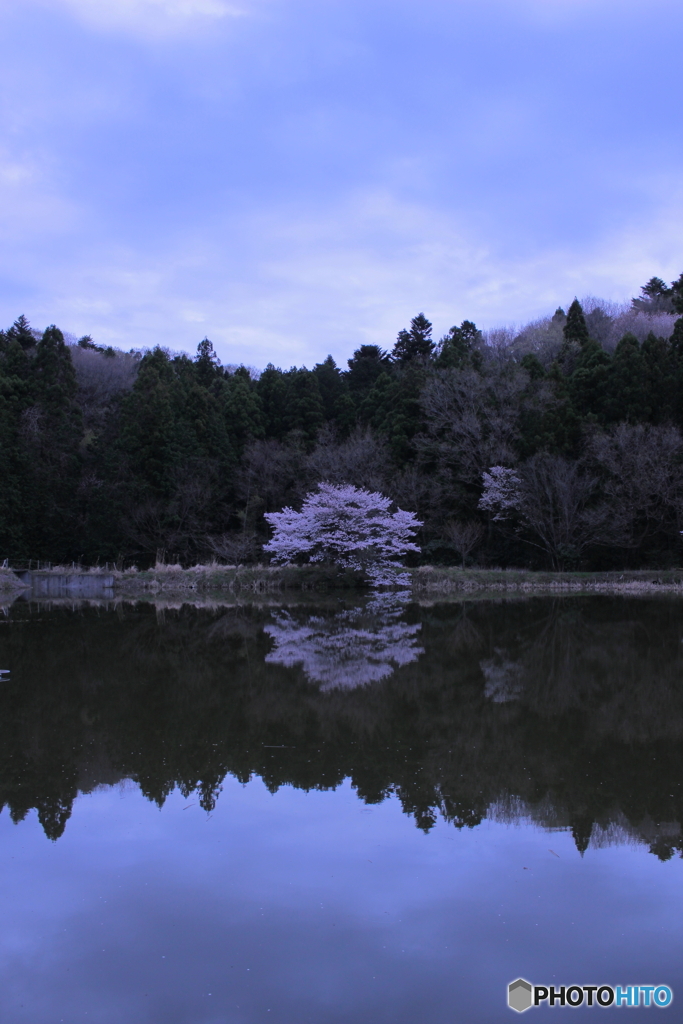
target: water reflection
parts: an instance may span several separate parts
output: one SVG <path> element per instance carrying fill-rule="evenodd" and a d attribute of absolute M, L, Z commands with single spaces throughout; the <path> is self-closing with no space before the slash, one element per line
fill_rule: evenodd
<path fill-rule="evenodd" d="M 243 782 L 259 775 L 272 792 L 286 783 L 307 790 L 335 787 L 348 777 L 361 798 L 371 805 L 394 793 L 421 829 L 428 830 L 440 815 L 457 827 L 476 826 L 486 815 L 509 821 L 528 817 L 549 827 L 570 829 L 578 848 L 625 840 L 643 842 L 663 860 L 681 850 L 683 751 L 683 625 L 678 601 L 580 597 L 446 603 L 430 606 L 345 605 L 337 600 L 278 609 L 260 605 L 164 608 L 146 604 L 75 608 L 14 604 L 0 626 L 0 666 L 11 671 L 0 683 L 0 800 L 17 823 L 34 807 L 49 838 L 63 834 L 76 795 L 127 777 L 134 780 L 147 797 L 161 805 L 176 786 L 210 811 L 228 774 Z"/>
<path fill-rule="evenodd" d="M 376 595 L 366 604 L 327 616 L 306 614 L 302 619 L 288 609 L 273 614 L 274 622 L 265 626 L 265 633 L 273 639 L 275 647 L 266 657 L 266 662 L 291 667 L 300 665 L 308 679 L 321 685 L 321 690 L 351 689 L 380 681 L 391 675 L 395 667 L 406 665 L 416 660 L 424 649 L 418 646 L 416 636 L 421 628 L 420 623 L 408 623 L 401 618 L 410 599 L 408 594 L 399 592 Z"/>

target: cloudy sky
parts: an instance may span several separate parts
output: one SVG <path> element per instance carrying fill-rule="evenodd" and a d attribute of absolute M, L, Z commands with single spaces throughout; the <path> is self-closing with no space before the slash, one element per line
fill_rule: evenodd
<path fill-rule="evenodd" d="M 526 321 L 586 293 L 623 301 L 653 274 L 670 279 L 683 271 L 682 3 L 675 0 L 267 0 L 0 0 L 2 39 L 0 173 L 0 323 L 8 324 L 23 311 L 37 328 L 54 321 L 65 330 L 126 348 L 160 344 L 190 351 L 208 334 L 225 362 L 311 365 L 331 352 L 341 364 L 364 341 L 391 347 L 397 331 L 421 310 L 434 321 L 437 334 L 467 317 L 483 328 Z"/>

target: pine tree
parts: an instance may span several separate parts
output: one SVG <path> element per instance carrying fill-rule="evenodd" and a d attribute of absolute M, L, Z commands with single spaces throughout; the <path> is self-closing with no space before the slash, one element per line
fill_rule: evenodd
<path fill-rule="evenodd" d="M 676 281 L 672 282 L 671 291 L 671 298 L 673 310 L 679 314 L 683 314 L 683 272 Z"/>
<path fill-rule="evenodd" d="M 78 526 L 77 490 L 82 459 L 81 444 L 83 434 L 82 413 L 76 401 L 78 387 L 69 349 L 60 330 L 52 325 L 46 329 L 38 343 L 33 364 L 33 406 L 25 411 L 24 447 L 28 460 L 25 496 L 26 514 L 30 527 L 27 536 L 34 556 L 58 560 L 79 557 L 82 543 Z"/>
<path fill-rule="evenodd" d="M 436 365 L 440 368 L 463 368 L 468 365 L 478 369 L 481 364 L 481 355 L 479 348 L 482 343 L 481 333 L 473 322 L 466 320 L 459 327 L 453 326 L 448 333 L 439 341 Z"/>
<path fill-rule="evenodd" d="M 287 431 L 288 403 L 289 390 L 287 384 L 286 376 L 280 368 L 276 368 L 273 364 L 269 364 L 260 376 L 256 388 L 263 410 L 265 435 L 267 438 L 282 439 Z"/>
<path fill-rule="evenodd" d="M 324 409 L 316 374 L 304 368 L 297 370 L 292 370 L 288 375 L 288 386 L 289 394 L 288 398 L 287 423 L 289 430 L 300 432 L 308 445 L 313 445 L 318 433 L 325 420 Z"/>
<path fill-rule="evenodd" d="M 349 393 L 348 376 L 343 374 L 337 366 L 330 354 L 323 363 L 316 364 L 313 370 L 316 377 L 323 405 L 326 422 L 333 422 L 342 434 L 346 434 L 353 426 L 356 416 L 354 405 Z"/>
<path fill-rule="evenodd" d="M 348 361 L 348 369 L 346 376 L 350 393 L 356 408 L 360 408 L 381 374 L 389 370 L 390 366 L 390 357 L 377 345 L 362 345 Z"/>
<path fill-rule="evenodd" d="M 423 412 L 419 400 L 427 378 L 427 372 L 423 363 L 416 361 L 393 373 L 384 373 L 378 378 L 374 388 L 368 394 L 360 410 L 360 416 L 364 423 L 368 423 L 387 438 L 394 458 L 399 465 L 404 465 L 414 458 L 413 439 L 423 426 Z"/>
<path fill-rule="evenodd" d="M 575 299 L 570 306 L 567 315 L 566 322 L 563 329 L 564 338 L 567 343 L 573 342 L 577 342 L 581 345 L 585 345 L 589 340 L 589 335 L 584 314 L 583 309 L 579 301 Z"/>
<path fill-rule="evenodd" d="M 426 360 L 432 355 L 435 347 L 432 338 L 432 323 L 420 312 L 411 322 L 410 330 L 400 330 L 392 354 L 392 359 L 401 366 L 415 359 Z"/>
<path fill-rule="evenodd" d="M 667 339 L 655 336 L 651 331 L 645 339 L 641 347 L 644 367 L 644 417 L 654 424 L 672 422 L 676 399 L 676 378 L 671 347 Z"/>
<path fill-rule="evenodd" d="M 618 344 L 609 370 L 608 393 L 606 405 L 606 416 L 614 422 L 623 421 L 634 423 L 646 421 L 649 413 L 646 394 L 645 363 L 638 339 L 632 333 L 627 333 Z"/>
<path fill-rule="evenodd" d="M 178 460 L 178 449 L 174 416 L 173 389 L 174 377 L 172 365 L 166 352 L 157 347 L 142 359 L 132 392 L 124 399 L 121 418 L 120 447 L 124 463 L 128 469 L 124 471 L 133 489 L 141 494 L 151 492 L 157 495 L 168 495 L 171 487 L 171 469 Z"/>
<path fill-rule="evenodd" d="M 212 342 L 206 336 L 198 345 L 195 359 L 196 377 L 199 384 L 204 387 L 209 387 L 220 377 L 222 373 L 220 360 L 215 352 Z"/>
<path fill-rule="evenodd" d="M 36 345 L 36 339 L 30 327 L 30 324 L 26 317 L 22 314 L 6 332 L 6 337 L 10 340 L 18 342 L 22 349 L 26 350 L 32 348 Z"/>
<path fill-rule="evenodd" d="M 223 392 L 223 406 L 227 430 L 233 450 L 240 456 L 246 444 L 253 440 L 261 439 L 265 436 L 264 415 L 261 400 L 255 383 L 251 378 L 248 370 L 244 367 L 240 367 L 232 374 L 226 374 Z"/>
<path fill-rule="evenodd" d="M 580 353 L 568 382 L 572 404 L 577 414 L 594 422 L 603 422 L 607 413 L 609 369 L 611 360 L 609 356 L 599 344 L 587 338 L 582 344 Z"/>

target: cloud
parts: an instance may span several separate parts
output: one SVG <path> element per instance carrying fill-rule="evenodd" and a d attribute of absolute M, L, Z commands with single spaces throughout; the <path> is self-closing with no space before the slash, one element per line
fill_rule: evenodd
<path fill-rule="evenodd" d="M 669 280 L 680 274 L 680 226 L 683 221 L 683 194 L 666 190 L 670 198 L 655 211 L 587 239 L 559 239 L 524 252 L 494 234 L 483 235 L 464 219 L 427 205 L 402 201 L 387 191 L 364 191 L 324 212 L 273 206 L 230 223 L 198 224 L 192 233 L 181 231 L 162 248 L 143 251 L 90 239 L 75 253 L 45 252 L 38 270 L 32 262 L 31 239 L 24 254 L 17 244 L 0 259 L 0 269 L 33 279 L 37 290 L 24 310 L 3 301 L 3 314 L 8 323 L 23 310 L 40 328 L 53 321 L 77 335 L 91 333 L 98 341 L 126 348 L 161 344 L 191 352 L 206 333 L 213 341 L 223 361 L 264 367 L 270 360 L 283 366 L 313 364 L 331 353 L 341 366 L 359 344 L 374 343 L 390 348 L 398 332 L 420 310 L 434 321 L 436 336 L 467 317 L 483 328 L 528 321 L 589 292 L 622 302 L 655 273 Z"/>
<path fill-rule="evenodd" d="M 229 0 L 47 0 L 47 5 L 53 10 L 57 7 L 61 7 L 89 27 L 102 31 L 121 31 L 147 37 L 162 37 L 214 25 L 217 21 L 245 16 L 254 0 L 235 1 Z M 46 5 L 46 0 L 36 0 L 37 5 Z"/>

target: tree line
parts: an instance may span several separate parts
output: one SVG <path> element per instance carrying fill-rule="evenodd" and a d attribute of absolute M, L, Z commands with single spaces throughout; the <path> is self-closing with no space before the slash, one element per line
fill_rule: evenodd
<path fill-rule="evenodd" d="M 36 332 L 22 315 L 0 338 L 0 558 L 150 563 L 159 557 L 187 564 L 213 557 L 231 564 L 259 560 L 269 532 L 263 514 L 301 506 L 305 494 L 322 481 L 380 491 L 423 521 L 420 539 L 423 560 L 431 563 L 606 568 L 671 565 L 680 561 L 683 497 L 683 275 L 669 286 L 653 277 L 627 309 L 589 299 L 519 329 L 483 332 L 467 319 L 434 341 L 431 322 L 421 313 L 398 336 L 390 352 L 370 343 L 358 347 L 343 370 L 330 356 L 310 369 L 266 367 L 262 372 L 221 364 L 208 338 L 201 341 L 194 357 L 160 348 L 125 352 L 96 345 L 89 336 L 68 340 L 55 325 Z M 509 490 L 485 490 L 493 469 Z"/>

